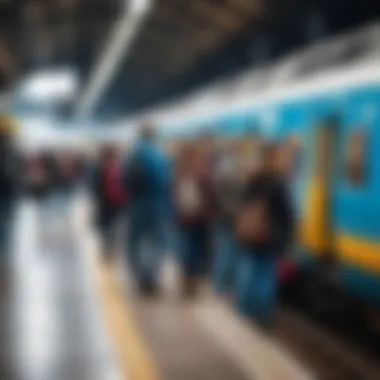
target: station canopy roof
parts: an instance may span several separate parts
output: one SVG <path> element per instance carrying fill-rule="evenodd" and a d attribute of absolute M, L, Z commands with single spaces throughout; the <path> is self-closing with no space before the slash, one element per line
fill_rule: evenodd
<path fill-rule="evenodd" d="M 46 71 L 55 72 L 71 70 L 77 82 L 53 108 L 58 115 L 68 118 L 76 118 L 82 104 L 87 111 L 86 116 L 102 120 L 117 119 L 181 95 L 189 91 L 249 67 L 263 64 L 327 34 L 357 25 L 380 16 L 380 3 L 376 0 L 363 0 L 359 3 L 355 0 L 135 0 L 25 0 L 21 1 L 3 0 L 0 4 L 0 94 L 19 87 L 33 75 Z M 35 112 L 37 105 L 17 94 L 15 107 L 18 112 Z M 144 11 L 143 17 L 135 17 L 134 12 L 142 12 L 142 6 Z"/>

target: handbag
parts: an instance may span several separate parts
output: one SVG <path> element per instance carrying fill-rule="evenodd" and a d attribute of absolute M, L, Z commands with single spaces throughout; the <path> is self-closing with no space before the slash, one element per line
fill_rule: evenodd
<path fill-rule="evenodd" d="M 266 200 L 259 198 L 244 204 L 237 215 L 235 225 L 235 232 L 238 242 L 243 245 L 250 245 L 266 243 L 270 235 L 271 227 L 270 217 L 268 207 Z"/>

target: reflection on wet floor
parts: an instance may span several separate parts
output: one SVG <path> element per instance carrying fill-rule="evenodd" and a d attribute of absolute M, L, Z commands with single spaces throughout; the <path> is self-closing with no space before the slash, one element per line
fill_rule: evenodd
<path fill-rule="evenodd" d="M 285 353 L 273 346 L 266 337 L 240 321 L 223 300 L 216 299 L 206 287 L 198 300 L 186 302 L 178 295 L 177 274 L 173 261 L 169 256 L 162 274 L 162 292 L 158 299 L 141 299 L 135 292 L 122 259 L 113 267 L 95 262 L 96 238 L 90 226 L 87 213 L 89 209 L 83 199 L 77 199 L 71 208 L 66 204 L 45 204 L 42 209 L 32 204 L 22 204 L 18 214 L 14 253 L 9 270 L 2 275 L 1 320 L 0 380 L 98 380 L 126 379 L 139 380 L 215 379 L 226 380 L 296 380 L 309 378 L 301 367 Z"/>
<path fill-rule="evenodd" d="M 87 380 L 105 380 L 117 378 L 110 348 L 107 345 L 99 315 L 93 288 L 85 259 L 79 253 L 71 232 L 69 218 L 70 211 L 67 203 L 63 214 L 63 207 L 54 208 L 54 201 L 48 210 L 42 210 L 32 204 L 25 204 L 20 207 L 17 219 L 17 231 L 13 258 L 9 275 L 8 289 L 1 299 L 4 321 L 1 325 L 4 329 L 1 360 L 1 379 L 40 380 Z M 40 240 L 37 231 L 41 231 L 45 238 Z M 50 231 L 46 226 L 54 227 Z"/>

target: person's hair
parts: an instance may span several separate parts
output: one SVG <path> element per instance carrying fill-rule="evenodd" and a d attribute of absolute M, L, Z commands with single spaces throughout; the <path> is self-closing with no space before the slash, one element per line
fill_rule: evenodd
<path fill-rule="evenodd" d="M 101 161 L 107 160 L 113 157 L 117 154 L 117 149 L 114 145 L 110 144 L 105 144 L 105 145 L 101 147 L 100 153 L 100 157 Z"/>
<path fill-rule="evenodd" d="M 178 170 L 181 170 L 189 164 L 194 158 L 196 154 L 196 145 L 192 142 L 185 142 L 181 147 L 178 155 L 177 158 L 176 166 Z"/>
<path fill-rule="evenodd" d="M 271 160 L 278 152 L 280 148 L 280 146 L 278 143 L 274 142 L 267 142 L 262 146 L 261 155 L 262 160 L 265 164 L 268 160 Z"/>
<path fill-rule="evenodd" d="M 139 134 L 141 139 L 145 141 L 150 141 L 154 140 L 156 136 L 154 127 L 149 123 L 144 123 L 140 128 Z"/>
<path fill-rule="evenodd" d="M 188 142 L 184 144 L 183 145 L 181 148 L 180 155 L 179 155 L 181 159 L 186 160 L 187 160 L 193 157 L 196 153 L 196 145 L 192 142 Z"/>
<path fill-rule="evenodd" d="M 203 143 L 209 144 L 214 142 L 214 137 L 213 132 L 205 130 L 207 131 L 203 131 L 196 136 L 195 141 L 200 144 L 205 144 Z"/>

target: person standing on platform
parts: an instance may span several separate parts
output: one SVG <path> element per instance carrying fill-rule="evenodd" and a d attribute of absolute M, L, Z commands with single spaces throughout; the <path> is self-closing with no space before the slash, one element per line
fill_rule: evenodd
<path fill-rule="evenodd" d="M 59 151 L 57 153 L 56 160 L 58 173 L 57 180 L 57 192 L 58 198 L 62 200 L 64 205 L 69 200 L 74 188 L 75 182 L 77 178 L 78 172 L 78 167 L 73 152 L 69 151 Z"/>
<path fill-rule="evenodd" d="M 200 164 L 203 176 L 214 180 L 215 171 L 218 160 L 218 154 L 213 134 L 209 132 L 205 132 L 199 139 L 198 160 Z M 215 215 L 215 199 L 214 194 L 209 198 L 210 208 L 207 224 L 207 233 L 206 238 L 207 242 L 206 257 L 204 268 L 204 272 L 208 275 L 212 272 L 215 250 L 215 233 L 214 229 Z M 214 185 L 211 181 L 210 185 L 214 190 Z"/>
<path fill-rule="evenodd" d="M 116 147 L 109 145 L 103 148 L 100 154 L 100 159 L 94 170 L 91 181 L 91 188 L 96 210 L 95 211 L 96 224 L 99 230 L 101 241 L 103 258 L 107 261 L 114 257 L 117 249 L 117 233 L 120 226 L 120 219 L 124 211 L 126 204 L 126 195 L 123 188 L 122 181 L 122 171 L 121 158 Z"/>
<path fill-rule="evenodd" d="M 262 168 L 248 180 L 243 191 L 242 199 L 236 221 L 235 232 L 240 251 L 237 264 L 236 303 L 239 312 L 245 315 L 254 317 L 261 323 L 266 326 L 270 325 L 273 319 L 276 301 L 277 264 L 282 255 L 290 248 L 293 241 L 294 222 L 290 195 L 283 175 L 281 159 L 282 157 L 280 148 L 274 144 L 269 144 L 262 150 Z"/>
<path fill-rule="evenodd" d="M 17 200 L 20 193 L 21 177 L 21 158 L 18 154 L 13 135 L 14 131 L 13 124 L 7 117 L 0 115 L 0 196 L 0 259 L 2 263 L 9 257 L 9 254 L 12 230 L 14 219 L 14 213 Z"/>
<path fill-rule="evenodd" d="M 156 142 L 156 136 L 154 128 L 149 125 L 145 125 L 140 129 L 139 138 L 126 161 L 123 181 L 129 198 L 128 215 L 127 254 L 132 271 L 135 276 L 141 291 L 148 295 L 153 295 L 157 289 L 157 282 L 166 242 L 165 233 L 165 223 L 167 219 L 167 200 L 170 182 L 167 157 L 158 149 Z"/>
<path fill-rule="evenodd" d="M 173 194 L 174 204 L 179 241 L 179 259 L 182 272 L 182 289 L 185 296 L 191 296 L 195 295 L 200 285 L 200 281 L 207 261 L 208 245 L 208 230 L 210 218 L 210 198 L 212 186 L 211 179 L 203 169 L 203 161 L 195 145 L 190 143 L 184 146 L 177 162 L 174 179 Z"/>
<path fill-rule="evenodd" d="M 36 154 L 28 158 L 26 163 L 27 181 L 27 185 L 26 187 L 27 193 L 31 198 L 39 203 L 43 203 L 43 200 L 45 200 L 48 192 L 48 180 L 46 170 L 41 159 L 40 155 Z"/>
<path fill-rule="evenodd" d="M 219 157 L 215 172 L 216 217 L 215 224 L 215 246 L 213 274 L 213 282 L 214 288 L 217 293 L 225 293 L 232 289 L 236 264 L 236 259 L 237 249 L 233 232 L 233 224 L 238 207 L 240 197 L 241 183 L 233 147 L 229 146 L 222 151 Z"/>

